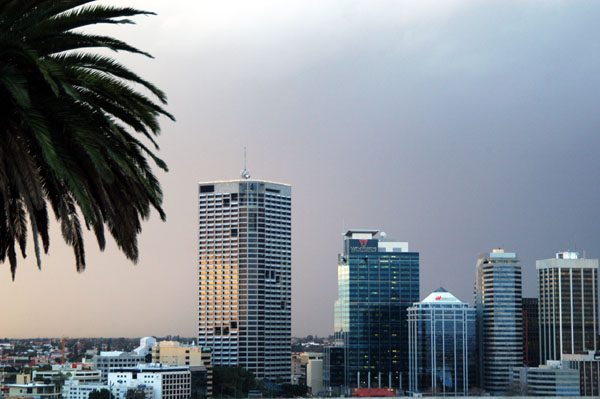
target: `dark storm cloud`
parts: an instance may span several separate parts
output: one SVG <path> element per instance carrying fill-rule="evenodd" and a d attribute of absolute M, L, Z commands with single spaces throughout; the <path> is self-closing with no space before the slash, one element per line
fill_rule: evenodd
<path fill-rule="evenodd" d="M 143 232 L 140 267 L 134 269 L 117 255 L 96 257 L 98 264 L 126 280 L 113 279 L 115 299 L 94 307 L 108 321 L 119 304 L 129 304 L 146 292 L 126 284 L 136 280 L 142 287 L 162 282 L 169 286 L 148 300 L 153 319 L 165 321 L 153 328 L 149 320 L 121 327 L 122 334 L 145 335 L 168 333 L 195 334 L 196 270 L 196 182 L 236 177 L 241 165 L 242 146 L 247 146 L 252 177 L 291 183 L 293 187 L 293 334 L 329 334 L 333 328 L 333 303 L 337 294 L 336 254 L 340 251 L 343 228 L 380 228 L 421 253 L 421 297 L 442 285 L 462 300 L 471 301 L 477 253 L 501 246 L 518 252 L 523 264 L 526 295 L 535 295 L 535 259 L 552 257 L 557 250 L 586 250 L 588 256 L 598 257 L 600 178 L 598 173 L 600 65 L 600 4 L 581 2 L 528 1 L 510 2 L 346 2 L 175 2 L 171 5 L 145 1 L 139 5 L 160 13 L 129 30 L 135 43 L 157 57 L 151 64 L 133 58 L 130 63 L 167 91 L 177 124 L 165 124 L 159 143 L 172 172 L 162 177 L 169 222 L 150 221 Z M 103 281 L 91 266 L 86 273 L 86 285 Z M 20 295 L 6 281 L 2 281 L 2 295 Z M 60 276 L 64 284 L 78 285 L 75 274 Z M 107 331 L 89 322 L 91 331 Z"/>

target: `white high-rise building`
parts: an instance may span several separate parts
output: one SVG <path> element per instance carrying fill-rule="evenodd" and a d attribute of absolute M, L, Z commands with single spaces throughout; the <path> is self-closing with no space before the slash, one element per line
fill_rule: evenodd
<path fill-rule="evenodd" d="M 592 259 L 580 258 L 577 252 L 559 252 L 555 258 L 535 261 L 538 275 L 538 311 L 541 365 L 550 360 L 562 360 L 563 354 L 584 354 L 589 351 L 597 351 L 598 323 L 598 259 Z"/>
<path fill-rule="evenodd" d="M 211 348 L 213 365 L 241 366 L 254 373 L 257 378 L 275 380 L 280 378 L 288 382 L 291 374 L 291 186 L 284 184 L 254 180 L 236 180 L 199 183 L 199 308 L 198 345 Z"/>

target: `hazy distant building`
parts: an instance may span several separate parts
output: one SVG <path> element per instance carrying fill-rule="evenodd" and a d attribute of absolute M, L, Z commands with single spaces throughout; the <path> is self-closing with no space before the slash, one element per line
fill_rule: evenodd
<path fill-rule="evenodd" d="M 563 354 L 563 367 L 574 369 L 579 372 L 580 388 L 580 395 L 599 398 L 600 396 L 600 351 L 591 351 L 586 354 Z"/>
<path fill-rule="evenodd" d="M 523 316 L 523 356 L 525 365 L 531 367 L 537 367 L 540 363 L 540 353 L 539 348 L 540 344 L 539 337 L 538 302 L 538 298 L 522 298 Z"/>
<path fill-rule="evenodd" d="M 406 309 L 419 299 L 419 253 L 408 251 L 408 243 L 389 240 L 384 233 L 379 234 L 378 230 L 350 230 L 345 233 L 343 252 L 338 257 L 338 298 L 335 304 L 335 330 L 336 340 L 343 342 L 345 358 L 345 383 L 348 388 L 362 387 L 404 389 L 408 386 L 408 333 Z"/>
<path fill-rule="evenodd" d="M 510 394 L 514 396 L 543 396 L 547 397 L 568 396 L 580 396 L 579 375 L 576 370 L 561 367 L 560 362 L 551 362 L 547 365 L 542 365 L 538 367 L 519 367 L 511 368 L 513 385 L 510 388 Z"/>
<path fill-rule="evenodd" d="M 598 318 L 598 259 L 588 259 L 580 258 L 577 252 L 562 252 L 556 254 L 555 258 L 535 261 L 538 277 L 539 319 L 541 362 L 548 360 L 560 360 L 563 354 L 585 353 L 597 350 Z"/>
<path fill-rule="evenodd" d="M 144 337 L 140 339 L 140 346 L 133 350 L 132 353 L 138 355 L 146 357 L 150 354 L 151 351 L 153 346 L 156 345 L 157 341 L 155 337 Z"/>
<path fill-rule="evenodd" d="M 290 381 L 291 335 L 291 189 L 290 185 L 254 180 L 236 180 L 199 183 L 199 303 L 198 346 L 211 348 L 213 365 L 242 366 L 261 379 Z"/>
<path fill-rule="evenodd" d="M 511 379 L 509 371 L 510 367 L 521 367 L 523 363 L 522 298 L 522 286 L 521 267 L 516 253 L 506 252 L 502 249 L 495 249 L 491 252 L 479 254 L 476 268 L 475 301 L 477 313 L 477 327 L 479 362 L 479 372 L 481 387 L 492 395 L 503 395 Z"/>
<path fill-rule="evenodd" d="M 468 396 L 470 390 L 475 384 L 476 352 L 476 335 L 475 328 L 476 314 L 475 309 L 467 303 L 462 302 L 441 287 L 421 301 L 408 308 L 409 371 L 409 393 L 424 393 L 442 396 Z"/>

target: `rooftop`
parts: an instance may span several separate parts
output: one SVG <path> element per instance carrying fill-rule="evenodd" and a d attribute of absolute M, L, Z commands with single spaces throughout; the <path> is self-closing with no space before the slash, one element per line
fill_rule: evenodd
<path fill-rule="evenodd" d="M 442 287 L 441 287 L 436 290 L 427 296 L 421 303 L 462 303 L 461 301 Z"/>

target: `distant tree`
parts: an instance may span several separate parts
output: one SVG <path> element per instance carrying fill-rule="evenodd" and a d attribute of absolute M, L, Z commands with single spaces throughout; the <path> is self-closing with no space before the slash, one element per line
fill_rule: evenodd
<path fill-rule="evenodd" d="M 253 373 L 242 367 L 215 366 L 213 369 L 213 396 L 222 398 L 241 397 L 246 397 L 249 390 L 263 390 L 263 387 L 261 383 L 255 379 Z"/>
<path fill-rule="evenodd" d="M 114 399 L 114 395 L 107 389 L 103 389 L 99 390 L 93 390 L 93 391 L 89 393 L 88 399 Z"/>
<path fill-rule="evenodd" d="M 281 395 L 283 397 L 289 397 L 304 396 L 307 394 L 308 390 L 306 386 L 304 385 L 298 385 L 286 383 L 285 383 L 281 385 L 282 390 Z"/>
<path fill-rule="evenodd" d="M 125 399 L 145 399 L 145 394 L 143 389 L 137 388 L 135 389 L 128 389 L 125 395 Z"/>

